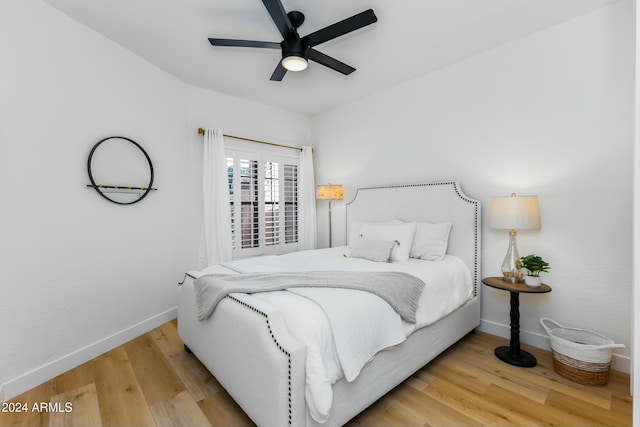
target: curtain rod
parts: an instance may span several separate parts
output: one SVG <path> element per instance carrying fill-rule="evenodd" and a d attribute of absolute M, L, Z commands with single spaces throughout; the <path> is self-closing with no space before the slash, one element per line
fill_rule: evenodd
<path fill-rule="evenodd" d="M 240 140 L 252 142 L 269 145 L 279 147 L 291 149 L 302 150 L 302 148 L 298 147 L 291 146 L 279 144 L 268 142 L 252 139 L 231 135 L 223 134 L 224 137 L 226 137 Z M 204 135 L 206 131 L 202 128 L 198 128 L 198 133 L 202 135 Z"/>

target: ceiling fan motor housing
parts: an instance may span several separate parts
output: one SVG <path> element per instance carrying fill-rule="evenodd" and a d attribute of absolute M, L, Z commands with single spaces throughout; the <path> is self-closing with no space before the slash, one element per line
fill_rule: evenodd
<path fill-rule="evenodd" d="M 300 39 L 291 39 L 289 40 L 284 40 L 281 42 L 282 56 L 284 58 L 288 57 L 293 56 L 301 57 L 308 60 L 308 52 L 309 46 Z"/>

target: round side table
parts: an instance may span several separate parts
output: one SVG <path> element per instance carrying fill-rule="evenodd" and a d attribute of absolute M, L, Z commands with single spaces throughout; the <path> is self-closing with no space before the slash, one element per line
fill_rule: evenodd
<path fill-rule="evenodd" d="M 519 293 L 547 293 L 552 291 L 551 287 L 545 284 L 541 284 L 538 288 L 529 287 L 523 283 L 511 283 L 506 281 L 501 277 L 489 277 L 481 279 L 484 285 L 498 289 L 510 292 L 510 326 L 511 337 L 509 346 L 500 346 L 495 349 L 495 355 L 501 360 L 512 365 L 522 367 L 532 367 L 536 366 L 537 362 L 536 358 L 530 353 L 520 348 L 520 341 L 519 337 L 520 329 Z"/>

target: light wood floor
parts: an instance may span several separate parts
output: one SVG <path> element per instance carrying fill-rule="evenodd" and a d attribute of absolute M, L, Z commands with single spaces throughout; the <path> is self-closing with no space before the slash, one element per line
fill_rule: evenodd
<path fill-rule="evenodd" d="M 506 343 L 505 339 L 478 332 L 463 339 L 350 422 L 347 426 L 533 426 L 544 425 L 567 426 L 630 426 L 632 422 L 632 400 L 629 394 L 629 375 L 612 371 L 609 384 L 603 387 L 580 386 L 554 373 L 550 352 L 523 346 L 538 358 L 539 364 L 536 368 L 519 368 L 508 365 L 495 358 L 493 348 Z M 195 357 L 184 352 L 182 343 L 177 335 L 176 322 L 172 321 L 138 338 L 11 400 L 15 411 L 17 404 L 27 403 L 26 413 L 0 413 L 0 426 L 247 426 L 253 424 Z M 42 412 L 33 409 L 33 405 L 48 404 Z"/>

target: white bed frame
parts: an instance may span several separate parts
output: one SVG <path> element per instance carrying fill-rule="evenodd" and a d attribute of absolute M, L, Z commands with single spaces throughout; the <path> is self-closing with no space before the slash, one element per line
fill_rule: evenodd
<path fill-rule="evenodd" d="M 460 257 L 468 266 L 474 280 L 474 297 L 459 309 L 436 323 L 416 331 L 401 345 L 379 353 L 351 384 L 342 379 L 333 386 L 333 404 L 328 421 L 324 424 L 316 423 L 308 413 L 304 397 L 306 348 L 290 334 L 278 309 L 250 295 L 230 296 L 221 301 L 210 318 L 201 322 L 197 320 L 193 280 L 198 274 L 190 271 L 179 291 L 178 314 L 178 329 L 181 339 L 209 370 L 255 423 L 260 426 L 339 426 L 344 424 L 464 336 L 480 325 L 480 202 L 465 196 L 457 182 L 439 182 L 424 184 L 361 188 L 346 209 L 346 236 L 351 220 L 370 221 L 385 221 L 395 219 L 431 222 L 453 221 L 447 253 Z"/>

